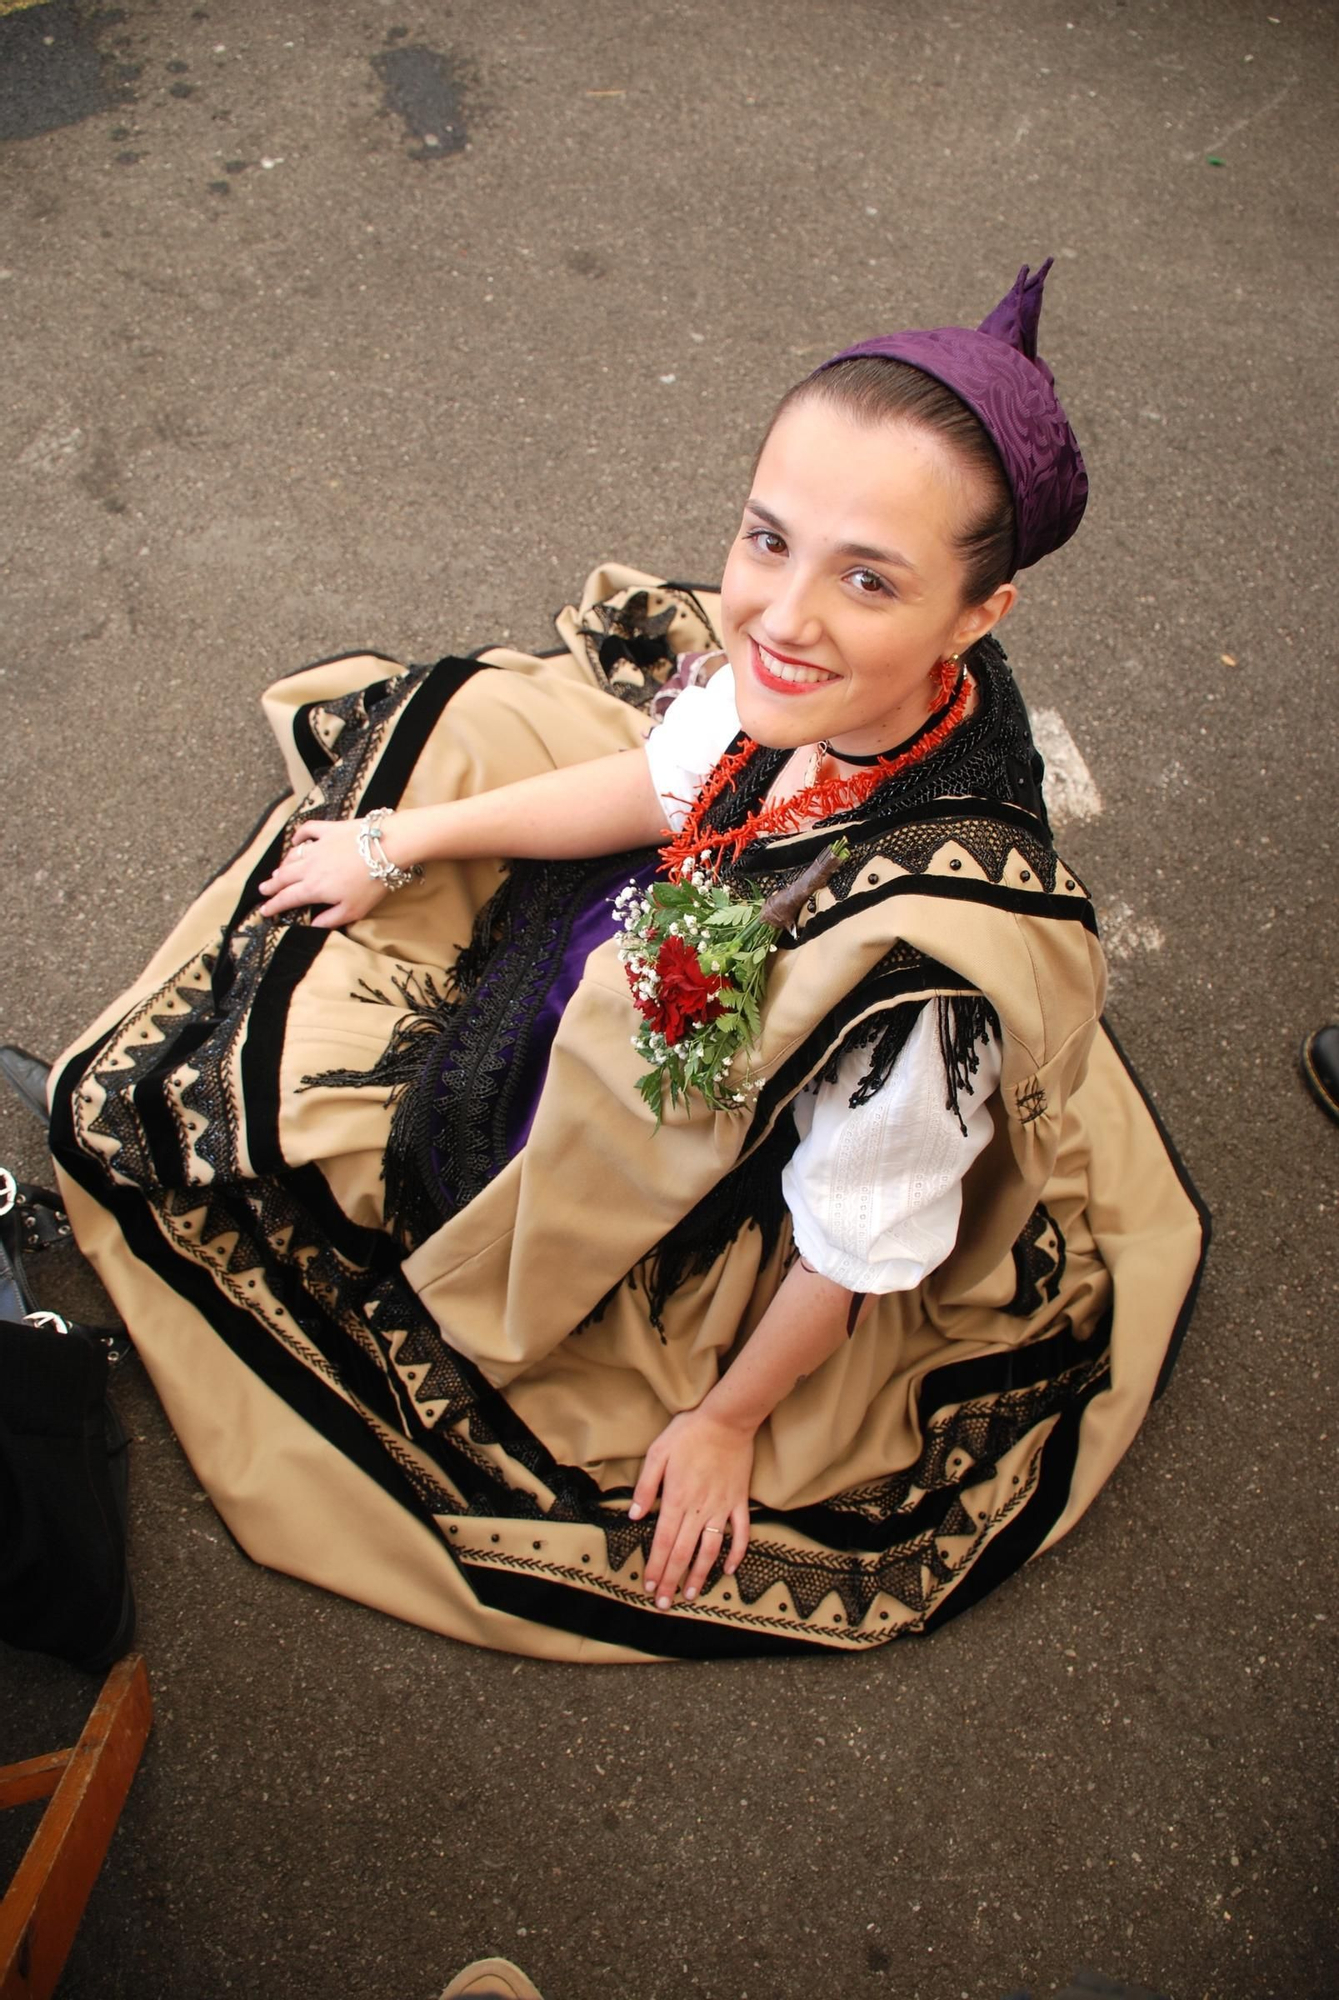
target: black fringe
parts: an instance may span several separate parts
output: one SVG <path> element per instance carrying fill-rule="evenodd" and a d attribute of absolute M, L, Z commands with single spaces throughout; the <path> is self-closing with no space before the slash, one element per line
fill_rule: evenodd
<path fill-rule="evenodd" d="M 869 1064 L 865 1074 L 849 1098 L 849 1108 L 856 1108 L 870 1101 L 888 1082 L 896 1062 L 918 1021 L 926 1001 L 909 1001 L 895 1008 L 876 1014 L 846 1039 L 830 1060 L 823 1074 L 825 1080 L 835 1082 L 837 1068 L 852 1047 L 868 1046 L 871 1050 Z"/>
<path fill-rule="evenodd" d="M 798 1132 L 788 1110 L 760 1146 L 711 1189 L 667 1234 L 637 1272 L 646 1288 L 651 1324 L 662 1333 L 664 1309 L 672 1295 L 691 1278 L 706 1274 L 724 1250 L 750 1226 L 758 1228 L 762 1239 L 761 1259 L 765 1263 L 775 1249 L 788 1213 L 781 1192 L 781 1172 L 798 1144 Z M 602 1313 L 612 1291 L 597 1310 Z"/>
<path fill-rule="evenodd" d="M 299 1088 L 385 1088 L 388 1092 L 392 1115 L 381 1171 L 385 1186 L 384 1213 L 386 1225 L 410 1249 L 432 1233 L 446 1217 L 434 1199 L 436 1189 L 425 1183 L 415 1166 L 419 1095 L 414 1088 L 437 1039 L 460 1004 L 459 963 L 440 985 L 431 973 L 413 972 L 390 980 L 400 1004 L 412 1010 L 396 1024 L 386 1049 L 370 1070 L 335 1069 L 302 1078 Z M 362 997 L 392 1006 L 396 1002 L 368 987 Z"/>
<path fill-rule="evenodd" d="M 957 1119 L 963 1136 L 967 1129 L 960 1110 L 959 1099 L 961 1091 L 973 1092 L 972 1079 L 980 1068 L 980 1045 L 1000 1038 L 998 1017 L 989 1002 L 980 993 L 939 998 L 937 1002 L 939 1042 L 944 1065 L 947 1089 L 946 1106 Z"/>

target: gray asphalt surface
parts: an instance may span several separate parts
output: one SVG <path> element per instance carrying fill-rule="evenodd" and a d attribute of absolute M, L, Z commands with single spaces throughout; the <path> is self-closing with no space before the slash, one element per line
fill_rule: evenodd
<path fill-rule="evenodd" d="M 1062 716 L 1104 805 L 1065 844 L 1105 910 L 1115 969 L 1111 1014 L 1218 1219 L 1211 1270 L 1177 1376 L 1117 1477 L 1073 1538 L 939 1636 L 858 1659 L 609 1670 L 520 1662 L 455 1646 L 249 1565 L 213 1516 L 133 1361 L 117 1387 L 134 1435 L 132 1545 L 157 1726 L 61 1988 L 68 1998 L 312 1994 L 430 2000 L 464 1958 L 504 1950 L 528 1964 L 549 2000 L 991 1999 L 1092 1965 L 1180 2000 L 1317 1999 L 1336 1990 L 1336 1130 L 1296 1081 L 1299 1037 L 1339 1011 L 1332 572 L 1337 18 L 1319 1 L 991 0 L 660 0 L 325 0 L 5 9 L 0 0 L 0 402 L 4 904 L 0 1035 L 54 1054 L 126 980 L 281 782 L 256 697 L 282 671 L 360 645 L 418 661 L 504 637 L 548 645 L 549 617 L 604 555 L 696 579 L 718 575 L 754 441 L 777 393 L 826 352 L 885 327 L 982 316 L 1025 261 L 1056 253 L 1043 341 L 1089 461 L 1094 497 L 1079 539 L 1030 580 L 1005 636 L 1028 699 Z M 90 1684 L 53 1661 L 4 1655 L 0 1758 L 73 1739 Z M 3 1101 L 0 1159 L 43 1179 L 39 1130 Z M 72 1259 L 38 1274 L 48 1301 L 95 1310 L 94 1288 Z M 28 1811 L 0 1832 L 0 1861 L 16 1856 Z"/>

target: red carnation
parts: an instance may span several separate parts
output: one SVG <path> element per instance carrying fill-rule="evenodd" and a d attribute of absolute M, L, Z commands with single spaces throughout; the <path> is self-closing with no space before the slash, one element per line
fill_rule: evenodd
<path fill-rule="evenodd" d="M 729 983 L 723 976 L 704 972 L 696 953 L 681 937 L 668 936 L 661 945 L 655 965 L 659 978 L 655 999 L 641 1004 L 643 1013 L 671 1046 L 678 1044 L 692 1028 L 717 1019 L 725 1010 L 717 995 Z"/>

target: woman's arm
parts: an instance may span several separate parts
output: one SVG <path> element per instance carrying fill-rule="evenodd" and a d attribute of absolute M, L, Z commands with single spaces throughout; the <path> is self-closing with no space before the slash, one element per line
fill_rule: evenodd
<path fill-rule="evenodd" d="M 748 1544 L 748 1495 L 755 1432 L 788 1393 L 840 1346 L 861 1296 L 913 1289 L 949 1255 L 958 1234 L 964 1176 L 994 1132 L 991 1102 L 1001 1068 L 997 1034 L 976 1046 L 977 1070 L 958 1101 L 966 1131 L 948 1103 L 936 1008 L 925 1007 L 884 1087 L 869 1101 L 852 1102 L 870 1060 L 867 1048 L 849 1051 L 836 1078 L 794 1106 L 802 1139 L 781 1177 L 800 1260 L 790 1270 L 751 1338 L 700 1405 L 672 1420 L 647 1455 L 633 1501 L 644 1512 L 661 1490 L 661 1516 L 645 1574 L 665 1607 L 686 1575 L 685 1594 L 696 1594 L 718 1555 L 721 1539 L 703 1530 L 730 1524 L 729 1570 L 733 1573 Z"/>
<path fill-rule="evenodd" d="M 733 1575 L 749 1541 L 749 1490 L 755 1432 L 788 1393 L 841 1345 L 849 1330 L 853 1294 L 798 1262 L 792 1266 L 746 1345 L 697 1408 L 675 1417 L 649 1449 L 633 1497 L 629 1517 L 639 1519 L 661 1494 L 659 1519 L 646 1569 L 645 1588 L 656 1596 L 658 1608 L 669 1608 L 682 1580 L 687 1598 L 695 1597 L 724 1545 L 717 1529 L 729 1528 L 730 1550 L 724 1569 Z"/>
<path fill-rule="evenodd" d="M 666 837 L 665 812 L 655 789 L 643 748 L 609 754 L 443 804 L 397 811 L 385 824 L 381 850 L 394 865 L 405 869 L 443 859 L 579 859 L 653 844 Z M 386 892 L 371 876 L 357 848 L 358 821 L 312 820 L 301 825 L 283 865 L 260 886 L 266 917 L 315 904 L 328 906 L 312 921 L 317 927 L 334 928 L 366 915 Z"/>

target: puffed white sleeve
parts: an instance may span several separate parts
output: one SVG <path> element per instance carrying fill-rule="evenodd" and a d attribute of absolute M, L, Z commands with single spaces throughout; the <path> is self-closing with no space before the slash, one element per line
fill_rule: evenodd
<path fill-rule="evenodd" d="M 792 1106 L 801 1140 L 783 1172 L 782 1187 L 800 1254 L 822 1275 L 852 1291 L 874 1294 L 913 1289 L 943 1261 L 955 1244 L 961 1212 L 963 1177 L 994 1132 L 989 1100 L 1000 1079 L 1000 1054 L 996 1038 L 978 1043 L 979 1068 L 958 1100 L 966 1135 L 948 1104 L 934 1003 L 925 1006 L 884 1087 L 865 1103 L 852 1107 L 849 1101 L 868 1066 L 868 1050 L 854 1050 L 843 1059 L 836 1079 L 800 1096 Z"/>
<path fill-rule="evenodd" d="M 654 784 L 672 831 L 679 831 L 708 774 L 740 729 L 734 694 L 733 671 L 727 661 L 702 685 L 686 687 L 675 697 L 664 718 L 646 738 L 645 750 Z"/>

